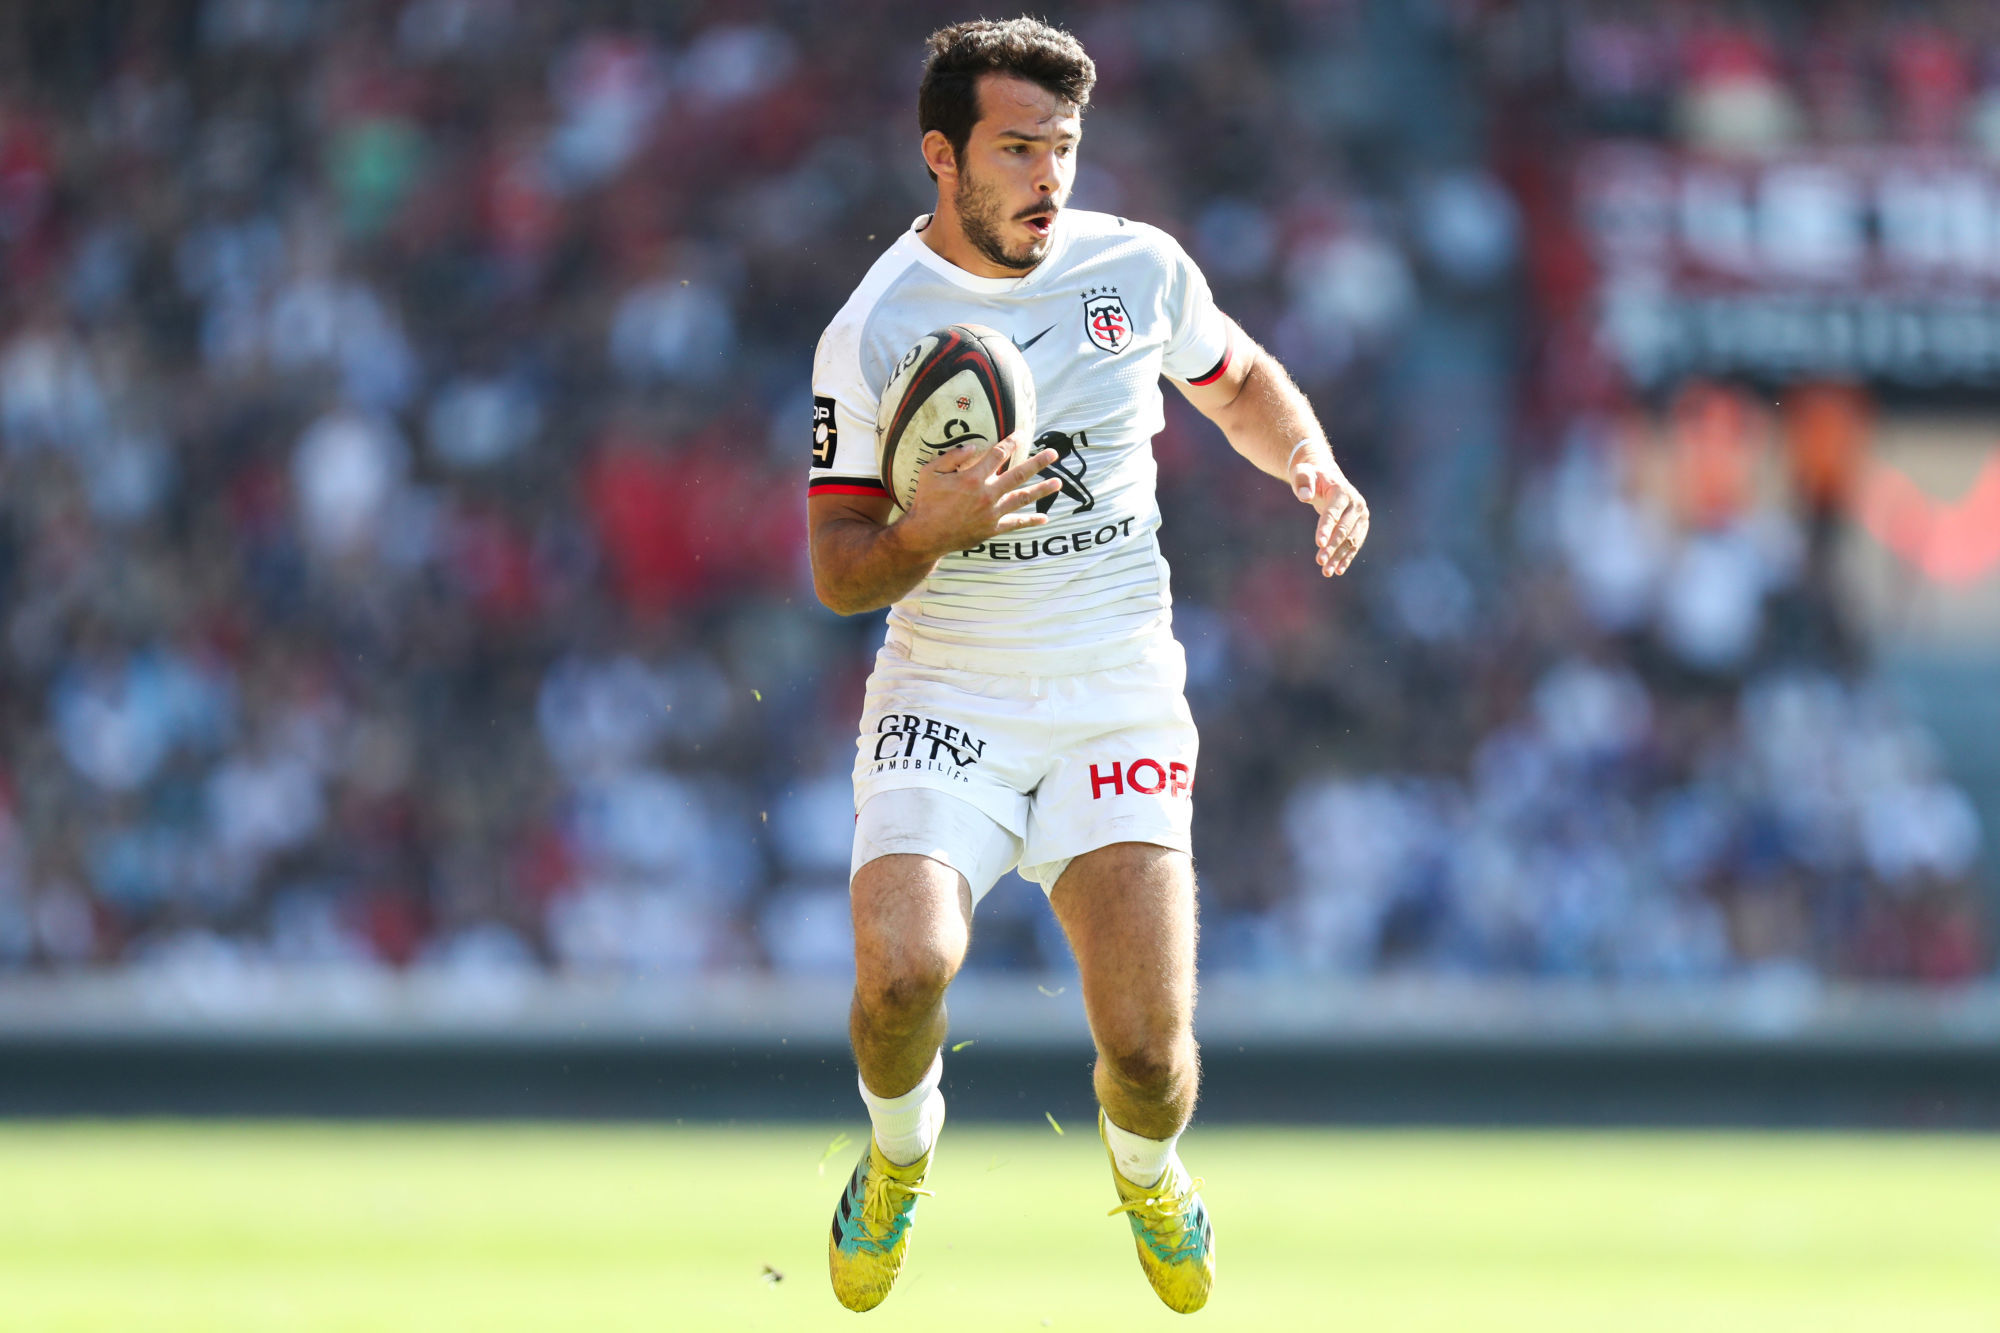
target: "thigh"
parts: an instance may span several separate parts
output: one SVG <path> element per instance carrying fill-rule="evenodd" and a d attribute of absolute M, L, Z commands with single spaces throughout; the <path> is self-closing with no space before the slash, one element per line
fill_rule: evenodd
<path fill-rule="evenodd" d="M 1075 856 L 1050 893 L 1050 902 L 1067 935 L 1079 967 L 1087 1013 L 1100 1046 L 1136 1048 L 1191 1028 L 1195 986 L 1196 900 L 1192 863 L 1187 853 L 1155 844 L 1125 841 Z"/>

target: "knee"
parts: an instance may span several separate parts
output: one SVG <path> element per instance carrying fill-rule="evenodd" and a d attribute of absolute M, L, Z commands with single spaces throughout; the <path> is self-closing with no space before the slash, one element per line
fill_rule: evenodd
<path fill-rule="evenodd" d="M 1196 1060 L 1193 1036 L 1182 1028 L 1155 1032 L 1141 1032 L 1102 1043 L 1100 1053 L 1108 1072 L 1118 1084 L 1133 1093 L 1152 1100 L 1170 1096 L 1193 1072 Z"/>
<path fill-rule="evenodd" d="M 858 968 L 855 1002 L 873 1024 L 894 1028 L 918 1024 L 936 1009 L 956 971 L 956 961 L 939 951 L 904 951 Z"/>

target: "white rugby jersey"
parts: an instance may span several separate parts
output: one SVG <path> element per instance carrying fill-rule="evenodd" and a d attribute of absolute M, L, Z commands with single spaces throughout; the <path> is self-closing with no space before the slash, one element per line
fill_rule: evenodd
<path fill-rule="evenodd" d="M 992 673 L 1055 674 L 1102 669 L 1140 659 L 1171 634 L 1169 577 L 1156 537 L 1160 519 L 1151 441 L 1164 425 L 1160 376 L 1207 384 L 1227 369 L 1228 329 L 1199 270 L 1176 241 L 1158 228 L 1105 214 L 1066 209 L 1058 213 L 1049 253 L 1033 271 L 1014 279 L 972 275 L 934 253 L 918 235 L 930 219 L 921 217 L 877 261 L 822 336 L 814 361 L 814 449 L 810 493 L 886 495 L 877 471 L 876 407 L 899 359 L 923 334 L 951 323 L 982 323 L 1012 337 L 1033 373 L 1038 401 L 1037 438 L 1057 433 L 1062 490 L 1044 505 L 1051 521 L 942 558 L 931 575 L 891 608 L 888 635 L 919 664 Z"/>

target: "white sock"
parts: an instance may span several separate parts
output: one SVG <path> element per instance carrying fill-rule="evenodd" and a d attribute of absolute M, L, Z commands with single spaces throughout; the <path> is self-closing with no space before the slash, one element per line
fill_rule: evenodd
<path fill-rule="evenodd" d="M 876 1143 L 889 1161 L 900 1166 L 911 1165 L 925 1156 L 934 1144 L 942 1117 L 943 1099 L 940 1087 L 942 1072 L 942 1055 L 940 1051 L 916 1086 L 895 1097 L 881 1097 L 870 1091 L 865 1082 L 858 1080 L 861 1096 L 869 1111 Z"/>
<path fill-rule="evenodd" d="M 1106 1112 L 1104 1120 L 1105 1135 L 1120 1175 L 1133 1184 L 1148 1188 L 1158 1183 L 1165 1173 L 1178 1143 L 1179 1132 L 1164 1140 L 1144 1137 L 1118 1126 Z"/>

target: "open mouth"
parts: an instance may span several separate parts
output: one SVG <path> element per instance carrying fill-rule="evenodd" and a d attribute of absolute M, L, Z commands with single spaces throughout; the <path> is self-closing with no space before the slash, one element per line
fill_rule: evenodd
<path fill-rule="evenodd" d="M 1040 237 L 1046 237 L 1051 233 L 1054 215 L 1049 213 L 1035 215 L 1024 219 L 1025 224 Z"/>

